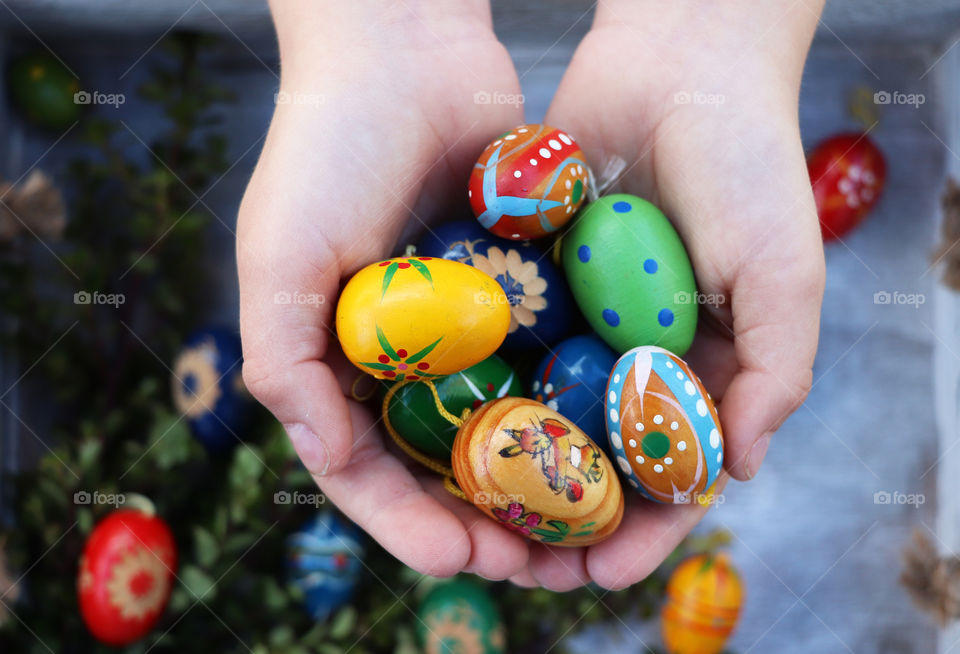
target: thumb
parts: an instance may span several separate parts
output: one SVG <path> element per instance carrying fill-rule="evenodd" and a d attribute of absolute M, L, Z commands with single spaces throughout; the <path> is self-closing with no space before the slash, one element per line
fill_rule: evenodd
<path fill-rule="evenodd" d="M 283 224 L 284 218 L 272 204 L 245 197 L 238 222 L 237 255 L 240 290 L 240 319 L 244 358 L 243 377 L 248 389 L 284 426 L 305 467 L 315 476 L 323 476 L 341 469 L 349 460 L 353 442 L 351 422 L 346 401 L 336 375 L 321 359 L 326 355 L 332 333 L 332 315 L 339 283 L 339 265 L 332 251 L 322 238 L 312 239 L 292 237 Z"/>

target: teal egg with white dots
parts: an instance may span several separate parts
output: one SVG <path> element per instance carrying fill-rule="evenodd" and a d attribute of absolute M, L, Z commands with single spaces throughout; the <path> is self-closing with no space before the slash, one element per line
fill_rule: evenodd
<path fill-rule="evenodd" d="M 689 348 L 695 333 L 697 321 L 696 284 L 690 261 L 681 239 L 667 218 L 656 206 L 641 198 L 627 194 L 615 194 L 600 198 L 583 209 L 563 239 L 562 250 L 563 267 L 570 287 L 580 309 L 593 329 L 615 350 L 621 353 L 638 346 L 656 345 L 682 356 Z"/>

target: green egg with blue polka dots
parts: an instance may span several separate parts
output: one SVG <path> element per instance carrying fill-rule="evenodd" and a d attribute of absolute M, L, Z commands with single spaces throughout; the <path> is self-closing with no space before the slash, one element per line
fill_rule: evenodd
<path fill-rule="evenodd" d="M 697 291 L 693 270 L 681 239 L 667 218 L 656 206 L 641 198 L 627 194 L 613 194 L 599 199 L 583 209 L 563 238 L 562 255 L 564 271 L 579 308 L 598 335 L 620 354 L 638 346 L 656 345 L 681 356 L 690 348 L 697 324 Z"/>

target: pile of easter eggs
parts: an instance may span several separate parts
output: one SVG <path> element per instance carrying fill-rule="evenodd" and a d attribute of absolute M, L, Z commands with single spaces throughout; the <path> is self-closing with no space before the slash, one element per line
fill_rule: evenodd
<path fill-rule="evenodd" d="M 723 437 L 716 409 L 703 384 L 682 358 L 690 346 L 697 326 L 696 281 L 684 244 L 666 216 L 652 203 L 627 193 L 597 197 L 593 176 L 574 137 L 547 125 L 522 125 L 497 137 L 480 155 L 468 182 L 468 197 L 475 216 L 432 227 L 406 255 L 374 262 L 358 271 L 343 288 L 336 311 L 336 332 L 344 354 L 359 369 L 384 383 L 380 399 L 386 429 L 407 453 L 436 471 L 448 471 L 466 500 L 506 528 L 541 543 L 579 547 L 600 541 L 616 531 L 624 511 L 623 482 L 651 501 L 684 504 L 710 492 L 723 463 Z"/>

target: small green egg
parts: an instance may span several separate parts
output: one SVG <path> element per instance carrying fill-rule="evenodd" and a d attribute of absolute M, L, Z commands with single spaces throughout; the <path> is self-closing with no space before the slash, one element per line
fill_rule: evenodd
<path fill-rule="evenodd" d="M 562 252 L 563 268 L 577 304 L 594 330 L 613 348 L 621 353 L 642 345 L 657 345 L 682 356 L 690 347 L 697 325 L 697 289 L 692 267 L 680 237 L 664 214 L 650 202 L 629 194 L 615 194 L 600 198 L 583 209 L 563 239 Z"/>
<path fill-rule="evenodd" d="M 391 425 L 406 441 L 425 454 L 449 461 L 457 428 L 438 412 L 434 396 L 424 382 L 407 383 L 394 394 L 388 409 L 388 417 Z M 495 354 L 464 370 L 433 381 L 439 397 L 445 410 L 459 418 L 464 409 L 475 409 L 487 401 L 507 396 L 523 396 L 523 389 L 517 375 L 510 365 Z"/>
<path fill-rule="evenodd" d="M 7 81 L 11 99 L 29 121 L 41 127 L 53 130 L 61 130 L 68 127 L 80 118 L 84 105 L 76 100 L 75 94 L 81 91 L 79 81 L 63 64 L 50 54 L 38 53 L 20 57 L 11 64 Z"/>
<path fill-rule="evenodd" d="M 485 654 L 501 654 L 507 651 L 505 627 L 495 602 L 486 589 L 471 581 L 460 578 L 438 584 L 427 593 L 419 608 L 417 629 L 425 654 L 441 654 L 475 652 Z"/>

